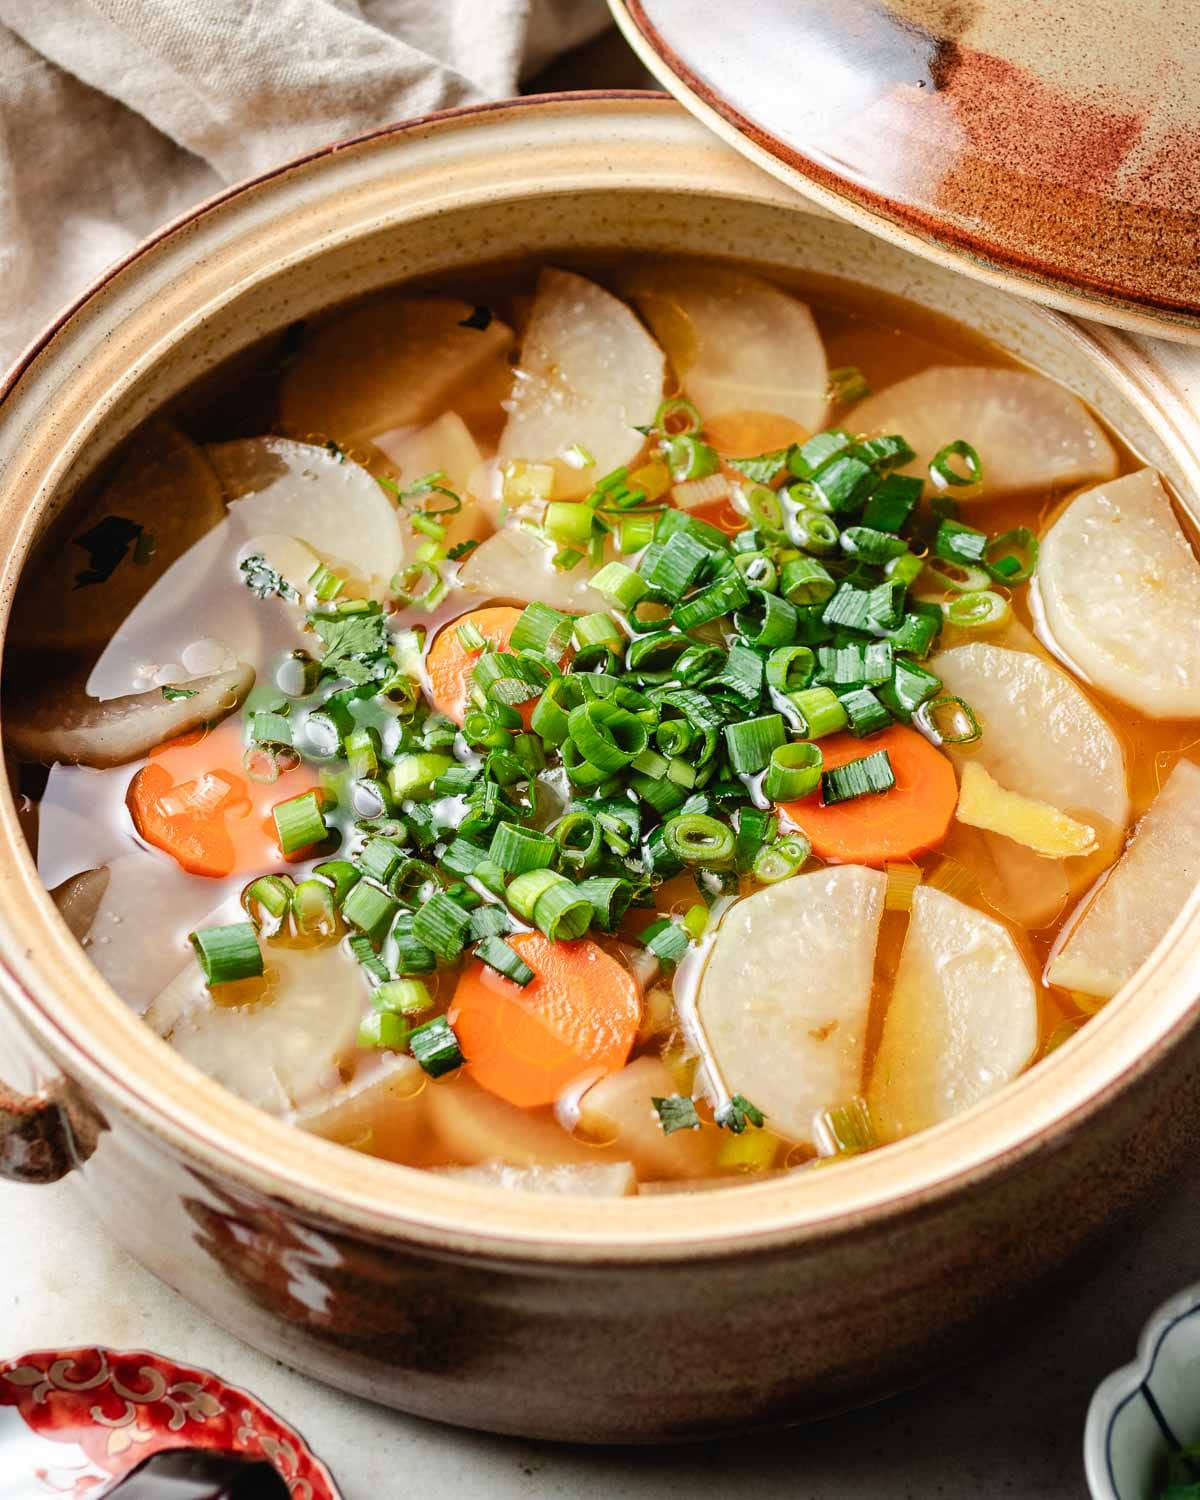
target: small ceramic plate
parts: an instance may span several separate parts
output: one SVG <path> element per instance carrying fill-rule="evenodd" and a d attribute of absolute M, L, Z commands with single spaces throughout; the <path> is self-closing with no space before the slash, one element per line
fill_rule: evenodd
<path fill-rule="evenodd" d="M 341 1500 L 331 1476 L 300 1435 L 249 1393 L 228 1385 L 209 1372 L 179 1365 L 152 1353 L 95 1348 L 37 1351 L 0 1363 L 0 1500 L 28 1500 L 41 1495 L 82 1499 L 99 1494 L 155 1452 L 178 1447 L 200 1447 L 232 1452 L 272 1463 L 287 1483 L 293 1500 Z"/>
<path fill-rule="evenodd" d="M 724 0 L 608 0 L 620 27 L 647 67 L 697 117 L 763 167 L 821 204 L 910 249 L 1054 306 L 1143 331 L 1200 343 L 1200 51 L 1184 40 L 1196 17 L 1187 4 L 1148 9 L 1143 0 L 1060 0 L 1053 5 L 1014 4 L 1012 0 L 837 0 L 757 0 L 749 7 Z"/>
<path fill-rule="evenodd" d="M 1200 1287 L 1197 1283 L 1161 1306 L 1143 1331 L 1135 1360 L 1110 1375 L 1098 1388 L 1090 1405 L 1084 1439 L 1085 1469 L 1093 1500 L 1153 1500 L 1163 1485 L 1165 1465 L 1171 1452 L 1200 1443 Z"/>

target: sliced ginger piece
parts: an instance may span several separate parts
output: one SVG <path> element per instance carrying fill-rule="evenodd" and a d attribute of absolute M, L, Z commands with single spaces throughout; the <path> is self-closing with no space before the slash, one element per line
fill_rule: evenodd
<path fill-rule="evenodd" d="M 1098 847 L 1095 829 L 1045 802 L 1005 789 L 977 761 L 963 764 L 956 818 L 961 822 L 1011 839 L 1048 858 L 1068 858 L 1088 854 Z"/>

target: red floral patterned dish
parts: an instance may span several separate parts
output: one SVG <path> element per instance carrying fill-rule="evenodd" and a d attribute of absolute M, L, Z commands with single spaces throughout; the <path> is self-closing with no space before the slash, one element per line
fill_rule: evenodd
<path fill-rule="evenodd" d="M 272 1463 L 288 1485 L 293 1500 L 341 1500 L 332 1477 L 301 1436 L 254 1397 L 205 1370 L 179 1365 L 154 1353 L 93 1348 L 36 1351 L 0 1363 L 0 1500 L 33 1500 L 44 1495 L 93 1500 L 154 1452 L 179 1447 L 199 1447 L 234 1452 Z"/>

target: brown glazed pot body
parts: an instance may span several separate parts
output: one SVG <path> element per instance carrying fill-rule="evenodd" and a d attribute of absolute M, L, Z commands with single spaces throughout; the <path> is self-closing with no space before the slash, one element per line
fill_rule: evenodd
<path fill-rule="evenodd" d="M 53 1090 L 40 1114 L 0 1092 L 0 1171 L 49 1178 L 70 1169 L 102 1224 L 145 1264 L 242 1338 L 329 1383 L 425 1416 L 498 1431 L 600 1442 L 685 1437 L 815 1416 L 914 1382 L 946 1359 L 984 1349 L 987 1328 L 1138 1207 L 1200 1138 L 1200 903 L 1193 903 L 1135 983 L 1078 1036 L 994 1101 L 916 1139 L 832 1169 L 729 1192 L 587 1204 L 504 1195 L 365 1158 L 295 1132 L 226 1095 L 155 1038 L 96 975 L 40 888 L 7 789 L 0 793 L 0 1073 L 11 1090 Z M 1076 324 L 955 276 L 804 208 L 660 97 L 591 95 L 492 107 L 399 127 L 319 155 L 234 192 L 170 229 L 96 286 L 16 367 L 0 406 L 0 622 L 33 539 L 81 480 L 132 426 L 198 374 L 266 333 L 356 293 L 450 266 L 524 254 L 621 247 L 736 255 L 853 277 L 943 308 L 1070 383 L 1108 415 L 1193 503 L 1200 445 L 1188 405 L 1196 355 Z"/>

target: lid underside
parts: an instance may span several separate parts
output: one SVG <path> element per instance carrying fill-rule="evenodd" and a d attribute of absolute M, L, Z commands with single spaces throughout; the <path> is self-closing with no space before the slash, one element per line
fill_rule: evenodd
<path fill-rule="evenodd" d="M 719 0 L 609 0 L 620 24 L 651 70 L 682 102 L 775 174 L 834 209 L 943 259 L 952 254 L 969 274 L 1002 275 L 1015 290 L 1106 321 L 1200 342 L 1200 23 L 1188 0 L 1065 0 L 1051 6 L 1016 6 L 1006 0 L 756 0 L 751 9 Z"/>

